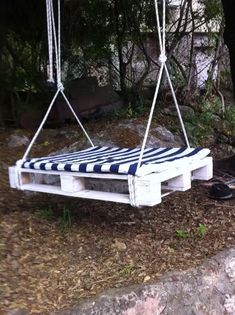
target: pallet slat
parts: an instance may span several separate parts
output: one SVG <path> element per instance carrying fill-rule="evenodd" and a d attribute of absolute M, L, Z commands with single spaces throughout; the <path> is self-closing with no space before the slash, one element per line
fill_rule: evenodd
<path fill-rule="evenodd" d="M 191 188 L 191 182 L 193 179 L 208 180 L 213 177 L 213 162 L 211 157 L 206 157 L 183 167 L 177 168 L 173 167 L 160 173 L 154 173 L 140 177 L 128 175 L 110 174 L 81 173 L 75 172 L 53 171 L 48 171 L 28 169 L 22 169 L 15 166 L 9 168 L 10 187 L 19 189 L 74 197 L 117 202 L 130 204 L 133 206 L 152 206 L 161 203 L 163 197 L 170 193 L 163 192 L 164 188 L 170 191 L 185 191 Z M 96 180 L 99 189 L 89 187 L 88 181 L 92 179 Z M 113 190 L 105 189 L 105 185 L 113 186 Z M 120 192 L 120 186 L 125 188 Z"/>
<path fill-rule="evenodd" d="M 21 189 L 24 190 L 40 192 L 45 193 L 62 195 L 67 196 L 80 198 L 91 199 L 107 201 L 107 200 L 115 202 L 125 203 L 129 204 L 129 195 L 127 194 L 122 194 L 116 193 L 106 192 L 91 190 L 85 190 L 78 192 L 73 192 L 75 193 L 62 191 L 60 187 L 51 185 L 35 184 L 26 184 L 21 186 Z"/>

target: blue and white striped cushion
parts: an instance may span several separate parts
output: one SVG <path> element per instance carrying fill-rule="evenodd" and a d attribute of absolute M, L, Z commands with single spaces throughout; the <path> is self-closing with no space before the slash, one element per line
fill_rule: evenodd
<path fill-rule="evenodd" d="M 78 152 L 37 158 L 28 159 L 24 161 L 20 160 L 17 163 L 18 166 L 26 169 L 45 170 L 77 172 L 105 173 L 128 174 L 140 176 L 155 172 L 160 172 L 170 168 L 171 167 L 178 167 L 186 165 L 192 161 L 204 158 L 210 153 L 210 149 L 196 148 L 145 148 L 141 166 L 137 171 L 137 166 L 140 152 L 140 148 L 116 148 L 95 146 Z"/>

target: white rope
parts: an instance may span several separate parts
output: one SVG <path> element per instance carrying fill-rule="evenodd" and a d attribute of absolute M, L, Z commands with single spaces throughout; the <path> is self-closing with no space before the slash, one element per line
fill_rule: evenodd
<path fill-rule="evenodd" d="M 163 5 L 162 28 L 162 33 L 161 30 L 160 20 L 159 16 L 158 1 L 154 0 L 156 17 L 157 27 L 159 42 L 160 52 L 159 61 L 161 66 L 159 72 L 154 96 L 150 112 L 146 129 L 143 141 L 139 158 L 138 162 L 137 169 L 141 167 L 144 152 L 147 141 L 152 120 L 158 94 L 163 73 L 163 70 L 165 70 L 170 87 L 174 101 L 177 111 L 181 126 L 184 136 L 187 147 L 190 147 L 186 131 L 183 120 L 181 115 L 180 110 L 175 93 L 166 64 L 167 59 L 166 54 L 166 0 L 163 0 Z"/>
<path fill-rule="evenodd" d="M 134 207 L 138 207 L 139 206 L 136 199 L 136 189 L 135 185 L 136 177 L 131 175 L 128 175 L 128 187 L 129 191 L 130 205 Z"/>
<path fill-rule="evenodd" d="M 63 91 L 64 90 L 60 90 L 61 93 L 65 100 L 67 104 L 74 116 L 79 125 L 87 138 L 90 143 L 93 148 L 94 146 L 94 145 L 88 134 L 82 124 L 75 112 L 69 101 Z"/>
<path fill-rule="evenodd" d="M 56 61 L 57 90 L 42 121 L 37 130 L 34 136 L 26 150 L 23 156 L 23 160 L 27 159 L 28 155 L 31 151 L 32 147 L 35 142 L 45 123 L 53 106 L 58 95 L 61 92 L 62 95 L 75 118 L 88 140 L 90 144 L 94 147 L 94 145 L 89 136 L 78 117 L 75 112 L 66 96 L 63 91 L 64 89 L 61 78 L 61 19 L 60 17 L 61 13 L 60 4 L 60 0 L 57 1 L 58 7 L 58 30 L 56 34 L 56 30 L 55 19 L 54 15 L 53 0 L 46 0 L 47 27 L 48 37 L 48 42 L 49 64 L 49 75 L 48 82 L 54 82 L 53 71 L 53 38 L 54 40 L 54 49 Z"/>
<path fill-rule="evenodd" d="M 58 47 L 57 45 L 58 51 L 58 64 L 57 81 L 57 87 L 61 89 L 63 88 L 61 74 L 61 2 L 62 1 L 58 0 Z"/>
<path fill-rule="evenodd" d="M 158 78 L 156 87 L 153 100 L 152 103 L 150 114 L 149 116 L 147 125 L 144 137 L 138 162 L 137 169 L 141 166 L 142 159 L 143 157 L 144 151 L 146 144 L 150 128 L 154 111 L 158 94 L 162 77 L 164 67 L 164 63 L 162 63 L 158 74 Z"/>
<path fill-rule="evenodd" d="M 167 1 L 163 0 L 163 19 L 162 34 L 162 53 L 165 57 L 166 51 L 166 2 Z"/>
<path fill-rule="evenodd" d="M 46 0 L 46 5 L 47 23 L 48 42 L 48 56 L 49 60 L 48 71 L 48 82 L 54 82 L 53 71 L 53 43 L 52 30 L 51 11 L 51 0 Z"/>
<path fill-rule="evenodd" d="M 27 148 L 26 152 L 24 154 L 22 159 L 24 160 L 27 159 L 28 155 L 31 150 L 31 149 L 37 138 L 44 125 L 51 110 L 60 91 L 61 90 L 57 90 L 57 91 L 54 96 L 45 115 L 38 129 L 30 143 L 28 147 Z"/>
<path fill-rule="evenodd" d="M 38 129 L 35 134 L 22 158 L 22 160 L 23 160 L 27 159 L 28 155 L 31 150 L 33 145 L 38 137 L 39 134 L 43 128 L 44 125 L 49 115 L 57 97 L 60 91 L 70 109 L 77 121 L 84 133 L 91 145 L 92 146 L 94 147 L 94 145 L 90 138 L 85 129 L 81 123 L 75 112 L 72 107 L 67 98 L 62 90 L 58 89 L 55 94 L 51 102 L 43 119 Z"/>
<path fill-rule="evenodd" d="M 57 41 L 56 27 L 55 22 L 54 11 L 53 4 L 52 0 L 51 1 L 51 12 L 52 26 L 54 41 L 54 47 L 56 63 L 56 74 L 57 84 L 57 88 L 62 90 L 63 88 L 63 86 L 61 80 L 61 71 L 60 66 L 61 68 L 59 61 L 59 49 L 60 43 L 61 42 Z M 60 24 L 59 20 L 61 19 L 58 16 L 58 24 Z M 59 5 L 59 0 L 58 3 Z M 58 10 L 59 12 L 59 9 Z"/>
<path fill-rule="evenodd" d="M 171 91 L 173 98 L 177 111 L 178 117 L 180 121 L 181 126 L 184 136 L 187 147 L 190 148 L 190 146 L 186 130 L 182 117 L 179 106 L 177 99 L 172 83 L 166 64 L 164 66 L 168 81 Z"/>
<path fill-rule="evenodd" d="M 159 0 L 154 0 L 155 8 L 156 17 L 157 25 L 158 36 L 159 42 L 160 51 L 162 52 L 163 48 L 162 43 L 161 28 L 160 23 L 159 12 L 158 7 L 158 3 L 157 1 Z"/>

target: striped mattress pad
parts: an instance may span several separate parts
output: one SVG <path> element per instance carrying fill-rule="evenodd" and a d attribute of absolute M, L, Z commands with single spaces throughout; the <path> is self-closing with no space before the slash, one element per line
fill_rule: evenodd
<path fill-rule="evenodd" d="M 152 173 L 162 172 L 172 167 L 182 167 L 193 161 L 202 159 L 209 155 L 210 151 L 209 149 L 201 148 L 169 148 L 165 147 L 157 148 L 145 148 L 141 166 L 138 170 L 137 166 L 141 148 L 122 148 L 114 147 L 96 146 L 80 151 L 71 153 L 47 156 L 47 157 L 34 158 L 23 160 L 18 160 L 16 164 L 19 168 L 29 169 L 55 171 L 95 173 L 104 173 L 127 174 L 139 176 L 143 176 Z"/>

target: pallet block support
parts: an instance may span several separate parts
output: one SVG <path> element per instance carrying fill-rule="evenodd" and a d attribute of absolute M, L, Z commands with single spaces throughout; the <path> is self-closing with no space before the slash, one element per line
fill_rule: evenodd
<path fill-rule="evenodd" d="M 202 166 L 199 168 L 194 170 L 193 173 L 193 179 L 202 180 L 208 180 L 212 178 L 213 176 L 213 162 L 212 157 L 207 157 L 206 159 L 205 157 L 206 164 Z"/>
<path fill-rule="evenodd" d="M 179 168 L 171 168 L 159 173 L 153 173 L 141 177 L 129 175 L 115 174 L 110 173 L 106 174 L 72 172 L 23 169 L 16 166 L 9 167 L 9 174 L 10 186 L 17 189 L 35 191 L 81 198 L 118 202 L 130 204 L 135 207 L 148 206 L 153 206 L 161 203 L 163 197 L 174 191 L 185 191 L 191 188 L 191 182 L 193 179 L 208 180 L 212 178 L 213 174 L 213 162 L 210 156 L 200 160 L 194 161 L 190 165 L 185 165 Z M 98 184 L 97 188 L 93 188 L 89 183 L 89 179 L 94 179 Z M 109 189 L 106 190 L 107 184 L 113 187 L 112 191 Z M 163 191 L 166 189 L 168 192 Z"/>
<path fill-rule="evenodd" d="M 80 177 L 78 177 L 67 175 L 60 175 L 61 189 L 62 191 L 69 192 L 77 192 L 81 191 L 85 189 L 85 183 L 84 178 Z"/>
<path fill-rule="evenodd" d="M 10 187 L 18 189 L 20 189 L 19 181 L 19 177 L 17 169 L 17 167 L 13 166 L 11 167 L 9 167 L 8 170 L 9 177 Z"/>
<path fill-rule="evenodd" d="M 137 207 L 142 206 L 152 206 L 161 203 L 162 200 L 161 195 L 161 184 L 157 178 L 152 176 L 139 177 L 131 176 L 132 178 L 132 185 L 129 184 L 130 200 L 132 205 Z"/>
<path fill-rule="evenodd" d="M 171 190 L 180 191 L 185 191 L 191 188 L 191 173 L 192 172 L 188 171 L 183 174 L 167 181 L 167 188 Z"/>

